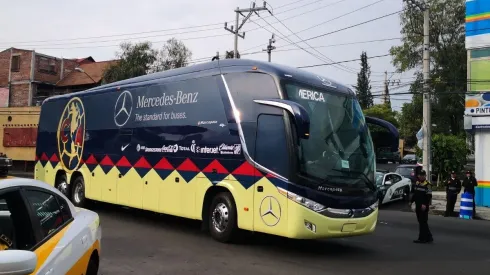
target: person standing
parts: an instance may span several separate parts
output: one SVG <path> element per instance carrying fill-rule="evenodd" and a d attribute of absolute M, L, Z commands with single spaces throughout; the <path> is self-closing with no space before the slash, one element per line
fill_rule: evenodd
<path fill-rule="evenodd" d="M 446 197 L 447 199 L 445 217 L 452 216 L 454 216 L 454 207 L 456 203 L 459 192 L 460 194 L 461 188 L 461 182 L 456 176 L 456 175 L 455 171 L 451 171 L 451 178 L 447 181 L 446 186 Z"/>
<path fill-rule="evenodd" d="M 472 194 L 473 198 L 473 217 L 477 216 L 476 215 L 475 195 L 475 187 L 477 187 L 478 186 L 476 178 L 473 176 L 472 175 L 471 171 L 468 170 L 466 173 L 466 176 L 464 180 L 463 181 L 464 192 L 468 192 L 468 193 Z"/>
<path fill-rule="evenodd" d="M 416 214 L 419 225 L 419 236 L 417 240 L 414 240 L 414 243 L 433 243 L 433 237 L 428 224 L 428 216 L 429 206 L 431 202 L 432 198 L 432 190 L 431 183 L 426 180 L 426 171 L 421 170 L 418 175 L 418 179 L 415 184 L 413 195 L 410 201 L 410 207 L 415 201 L 416 207 Z"/>

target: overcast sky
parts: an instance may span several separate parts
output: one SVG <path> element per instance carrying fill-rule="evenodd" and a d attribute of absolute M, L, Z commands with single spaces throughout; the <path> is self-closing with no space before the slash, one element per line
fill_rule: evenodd
<path fill-rule="evenodd" d="M 225 20 L 229 22 L 228 26 L 234 25 L 235 14 L 233 10 L 237 7 L 244 8 L 250 7 L 250 0 L 147 0 L 133 1 L 125 0 L 43 1 L 32 0 L 28 1 L 9 1 L 0 12 L 0 50 L 11 47 L 34 49 L 38 52 L 59 57 L 72 58 L 91 56 L 97 61 L 113 59 L 121 41 L 152 41 L 155 48 L 161 47 L 164 41 L 172 37 L 182 40 L 192 51 L 194 60 L 200 61 L 207 57 L 211 58 L 218 51 L 222 54 L 227 50 L 233 50 L 233 35 L 223 28 Z M 301 66 L 358 59 L 362 51 L 366 51 L 368 57 L 387 54 L 391 46 L 400 44 L 400 40 L 394 40 L 346 45 L 332 45 L 400 37 L 399 14 L 304 42 L 299 41 L 331 32 L 403 9 L 401 0 L 270 0 L 267 7 L 272 7 L 274 18 L 266 11 L 260 12 L 261 18 L 254 14 L 242 28 L 246 33 L 245 39 L 239 38 L 238 48 L 243 58 L 267 60 L 266 52 L 244 55 L 265 49 L 272 32 L 276 34 L 276 50 L 272 54 L 272 61 L 291 66 Z M 383 89 L 384 72 L 388 70 L 388 77 L 392 80 L 399 80 L 402 86 L 413 79 L 412 73 L 394 74 L 390 56 L 368 60 L 372 71 L 373 94 L 379 94 Z M 345 67 L 323 66 L 306 69 L 348 85 L 355 84 L 360 61 L 341 63 Z M 397 111 L 409 96 L 392 96 L 392 106 Z M 308 50 L 311 54 L 280 38 L 286 36 L 299 46 Z M 390 93 L 398 93 L 407 90 L 399 87 Z M 330 46 L 313 49 L 307 47 Z M 370 4 L 374 5 L 352 12 Z M 340 18 L 333 19 L 347 13 L 351 13 Z M 257 1 L 259 7 L 263 2 Z M 290 30 L 299 36 L 293 35 Z M 294 49 L 289 51 L 279 50 Z"/>

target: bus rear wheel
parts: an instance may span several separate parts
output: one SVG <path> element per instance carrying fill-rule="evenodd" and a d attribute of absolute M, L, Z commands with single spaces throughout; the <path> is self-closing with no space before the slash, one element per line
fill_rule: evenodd
<path fill-rule="evenodd" d="M 84 181 L 82 176 L 78 176 L 73 180 L 72 185 L 72 193 L 71 200 L 73 204 L 77 207 L 84 207 L 86 202 L 85 193 L 85 188 Z"/>
<path fill-rule="evenodd" d="M 209 210 L 210 212 L 208 216 L 209 220 L 208 222 L 209 226 L 209 230 L 212 237 L 217 240 L 224 243 L 230 242 L 234 240 L 237 234 L 238 229 L 237 224 L 237 213 L 235 204 L 231 194 L 227 192 L 221 192 L 216 195 L 213 199 Z"/>

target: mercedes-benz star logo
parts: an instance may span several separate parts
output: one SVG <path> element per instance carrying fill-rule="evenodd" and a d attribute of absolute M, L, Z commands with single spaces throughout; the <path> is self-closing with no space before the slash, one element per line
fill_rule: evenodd
<path fill-rule="evenodd" d="M 133 105 L 133 101 L 132 96 L 130 92 L 126 90 L 121 93 L 117 99 L 114 110 L 114 121 L 117 126 L 120 127 L 124 126 L 128 121 L 131 116 Z"/>
<path fill-rule="evenodd" d="M 271 227 L 277 225 L 281 218 L 281 207 L 279 202 L 275 197 L 269 196 L 267 196 L 263 198 L 263 199 L 260 206 L 259 212 L 262 220 L 266 225 Z"/>

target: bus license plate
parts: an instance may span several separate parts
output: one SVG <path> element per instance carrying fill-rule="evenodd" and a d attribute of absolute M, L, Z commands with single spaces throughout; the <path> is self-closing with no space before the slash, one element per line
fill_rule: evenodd
<path fill-rule="evenodd" d="M 350 224 L 344 224 L 342 228 L 342 232 L 351 232 L 355 231 L 356 227 L 356 224 L 352 224 L 352 223 Z"/>

